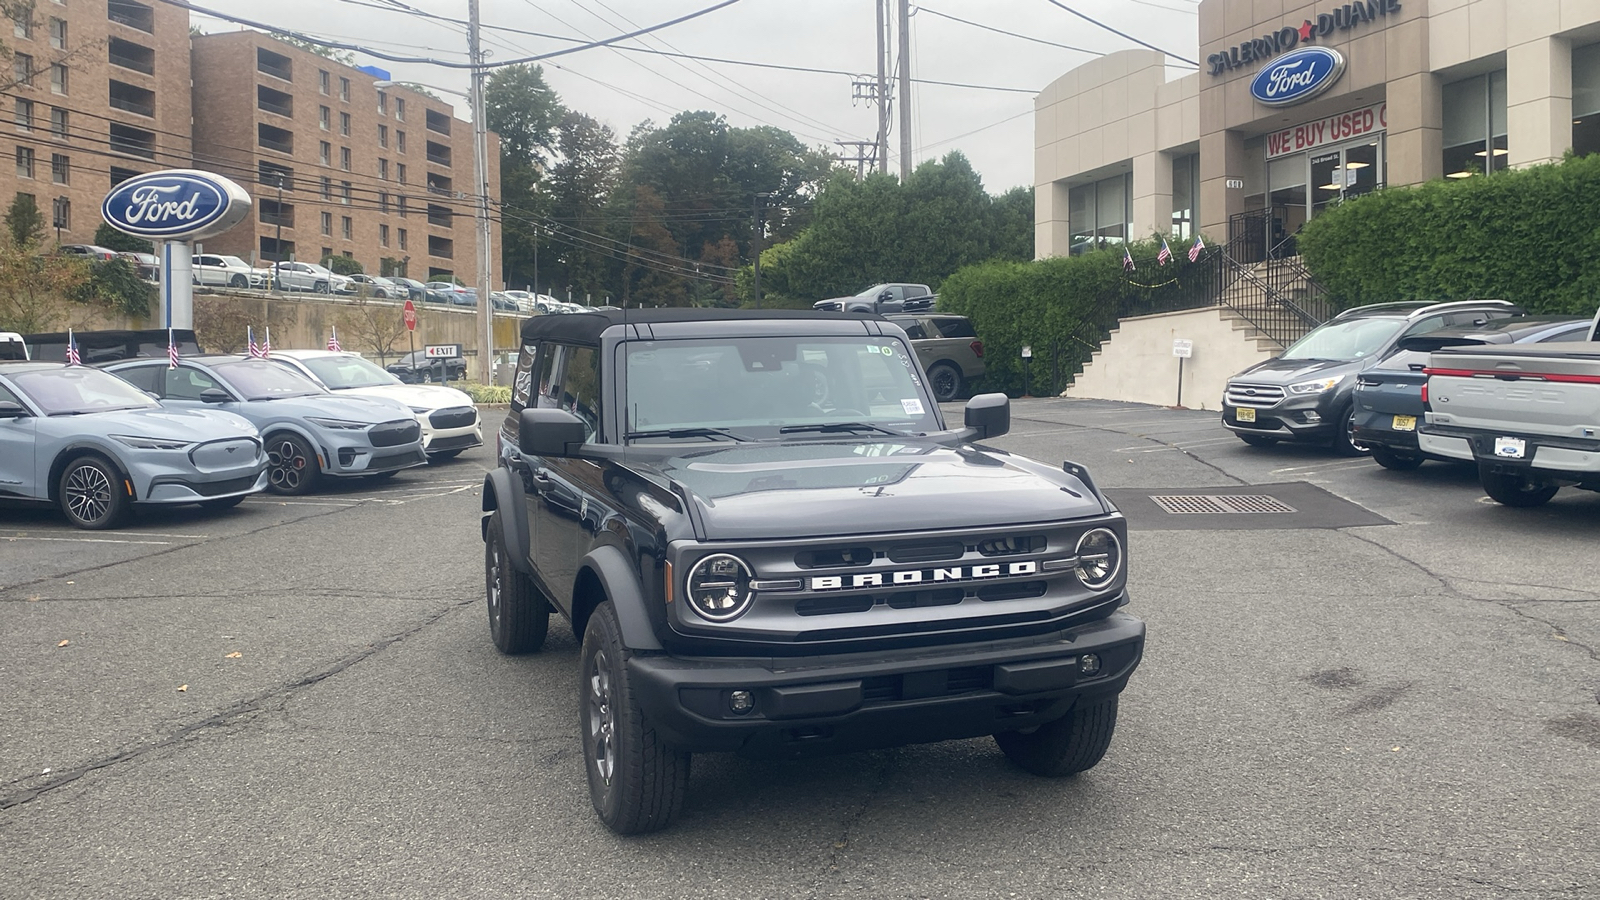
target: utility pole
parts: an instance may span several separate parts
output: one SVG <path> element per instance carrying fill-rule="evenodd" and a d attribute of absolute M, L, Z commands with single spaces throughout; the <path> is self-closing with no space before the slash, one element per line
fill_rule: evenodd
<path fill-rule="evenodd" d="M 282 227 L 283 173 L 277 170 L 275 179 L 277 191 L 277 206 L 275 218 L 276 225 L 275 242 L 275 259 L 273 269 L 273 283 L 272 287 L 274 291 L 281 291 L 281 287 L 279 274 L 282 257 L 281 241 Z"/>
<path fill-rule="evenodd" d="M 910 0 L 899 0 L 898 20 L 899 38 L 899 68 L 900 167 L 902 184 L 908 179 L 912 168 L 911 123 L 909 13 Z"/>
<path fill-rule="evenodd" d="M 489 215 L 489 193 L 487 135 L 485 116 L 485 77 L 480 38 L 479 0 L 469 0 L 469 57 L 471 64 L 470 102 L 473 118 L 473 143 L 477 189 L 477 275 L 479 352 L 478 369 L 481 384 L 492 384 L 494 343 L 492 292 L 492 237 Z"/>
<path fill-rule="evenodd" d="M 887 70 L 887 56 L 886 9 L 885 5 L 891 0 L 875 0 L 876 12 L 877 82 L 878 128 L 876 153 L 879 174 L 887 174 L 889 115 L 889 96 Z"/>
<path fill-rule="evenodd" d="M 752 244 L 753 266 L 753 292 L 756 309 L 761 309 L 760 266 L 760 260 L 762 237 L 762 209 L 764 205 L 764 200 L 771 194 L 757 191 L 753 196 L 752 204 L 753 224 Z"/>

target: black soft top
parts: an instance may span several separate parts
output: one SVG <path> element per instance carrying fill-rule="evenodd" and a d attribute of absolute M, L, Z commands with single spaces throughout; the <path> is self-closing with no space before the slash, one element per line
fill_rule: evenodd
<path fill-rule="evenodd" d="M 874 314 L 823 312 L 812 310 L 757 310 L 690 308 L 659 308 L 655 309 L 598 309 L 581 313 L 540 315 L 527 319 L 522 325 L 521 334 L 524 344 L 547 340 L 565 343 L 598 345 L 603 332 L 612 326 L 680 323 L 797 320 L 817 323 L 882 318 Z"/>

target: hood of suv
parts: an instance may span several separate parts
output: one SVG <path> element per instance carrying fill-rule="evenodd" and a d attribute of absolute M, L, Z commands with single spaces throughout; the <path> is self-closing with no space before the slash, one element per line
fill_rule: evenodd
<path fill-rule="evenodd" d="M 75 416 L 45 417 L 37 420 L 42 433 L 56 433 L 68 437 L 90 432 L 101 435 L 121 434 L 142 437 L 198 442 L 258 436 L 257 428 L 246 419 L 225 411 L 150 408 L 145 409 L 92 412 Z"/>
<path fill-rule="evenodd" d="M 365 387 L 338 389 L 337 393 L 342 396 L 378 398 L 388 401 L 398 401 L 409 409 L 414 408 L 433 410 L 448 408 L 473 406 L 473 401 L 467 393 L 453 388 L 429 385 L 378 385 Z"/>
<path fill-rule="evenodd" d="M 376 424 L 414 418 L 413 414 L 396 402 L 364 397 L 327 395 L 319 395 L 248 401 L 228 408 L 237 408 L 243 415 L 254 420 L 316 417 L 372 424 Z"/>
<path fill-rule="evenodd" d="M 1289 359 L 1274 358 L 1256 364 L 1229 378 L 1230 382 L 1247 382 L 1278 385 L 1286 385 L 1319 378 L 1360 372 L 1370 364 L 1374 357 L 1353 360 Z"/>
<path fill-rule="evenodd" d="M 1018 457 L 964 446 L 958 448 L 912 439 L 877 442 L 802 441 L 760 445 L 718 445 L 664 460 L 656 470 L 686 488 L 712 539 L 792 538 L 938 527 L 942 523 L 974 528 L 1095 516 L 1106 512 L 1095 495 L 1073 476 Z"/>

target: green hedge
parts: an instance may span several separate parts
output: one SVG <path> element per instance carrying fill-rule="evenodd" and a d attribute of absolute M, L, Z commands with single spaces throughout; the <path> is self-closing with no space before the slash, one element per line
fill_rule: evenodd
<path fill-rule="evenodd" d="M 1456 180 L 1443 179 L 1417 186 L 1385 189 L 1346 202 L 1308 222 L 1297 243 L 1309 269 L 1345 306 L 1409 299 L 1450 300 L 1501 298 L 1520 303 L 1533 312 L 1593 314 L 1600 291 L 1600 155 L 1566 159 L 1561 163 Z"/>

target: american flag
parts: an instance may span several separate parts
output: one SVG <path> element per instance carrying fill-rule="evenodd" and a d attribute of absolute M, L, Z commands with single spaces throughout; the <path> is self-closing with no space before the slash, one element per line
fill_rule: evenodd
<path fill-rule="evenodd" d="M 342 350 L 341 345 L 337 338 L 336 327 L 330 326 L 330 336 L 327 345 L 327 350 L 337 352 Z"/>
<path fill-rule="evenodd" d="M 68 346 L 66 352 L 66 361 L 69 366 L 74 366 L 81 365 L 81 357 L 73 335 L 72 329 L 69 328 L 69 337 Z"/>
<path fill-rule="evenodd" d="M 1163 238 L 1161 248 L 1157 256 L 1158 265 L 1163 266 L 1172 259 L 1172 253 L 1165 238 Z"/>
<path fill-rule="evenodd" d="M 260 358 L 265 359 L 270 358 L 271 347 L 270 338 L 270 326 L 265 326 L 265 336 L 260 348 Z"/>
<path fill-rule="evenodd" d="M 1194 243 L 1188 252 L 1188 257 L 1191 262 L 1196 262 L 1204 249 L 1204 245 L 1201 237 L 1197 235 Z"/>
<path fill-rule="evenodd" d="M 179 365 L 179 352 L 175 340 L 173 330 L 169 327 L 169 336 L 168 359 L 170 369 L 176 369 Z"/>
<path fill-rule="evenodd" d="M 1129 249 L 1125 245 L 1125 255 L 1123 263 L 1123 268 L 1125 272 L 1131 272 L 1135 270 L 1135 265 Z"/>
<path fill-rule="evenodd" d="M 259 358 L 259 348 L 253 336 L 253 327 L 247 325 L 247 352 L 249 358 Z"/>

